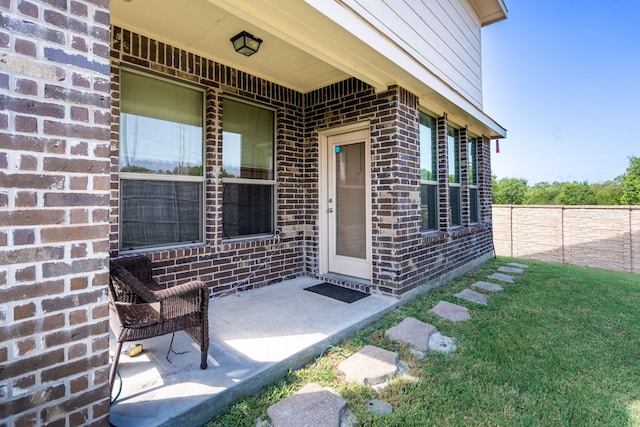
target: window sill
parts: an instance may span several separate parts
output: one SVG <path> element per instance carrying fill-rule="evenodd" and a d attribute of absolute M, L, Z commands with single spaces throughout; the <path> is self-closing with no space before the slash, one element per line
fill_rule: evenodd
<path fill-rule="evenodd" d="M 460 226 L 450 227 L 449 232 L 445 232 L 438 230 L 427 231 L 421 233 L 422 243 L 425 244 L 430 244 L 442 242 L 452 237 L 459 237 L 473 234 L 488 230 L 488 228 L 482 223 L 474 223 L 467 226 Z"/>
<path fill-rule="evenodd" d="M 422 236 L 421 234 L 423 244 L 429 244 L 444 241 L 446 238 L 446 233 L 443 232 L 439 230 L 431 230 L 433 231 L 422 232 Z"/>
<path fill-rule="evenodd" d="M 255 235 L 243 237 L 223 238 L 222 240 L 222 244 L 235 244 L 251 242 L 260 242 L 272 240 L 277 242 L 280 238 L 279 232 L 274 234 Z"/>
<path fill-rule="evenodd" d="M 134 248 L 119 248 L 119 254 L 124 255 L 144 253 L 167 252 L 187 249 L 202 248 L 206 247 L 206 243 L 202 241 L 198 242 L 172 245 L 160 246 L 154 246 Z"/>

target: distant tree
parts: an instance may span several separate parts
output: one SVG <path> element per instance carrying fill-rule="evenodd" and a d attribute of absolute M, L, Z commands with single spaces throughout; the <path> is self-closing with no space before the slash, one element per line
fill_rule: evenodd
<path fill-rule="evenodd" d="M 631 156 L 629 159 L 629 165 L 621 178 L 622 191 L 622 195 L 620 200 L 621 204 L 630 205 L 640 205 L 640 157 Z"/>
<path fill-rule="evenodd" d="M 497 181 L 493 175 L 492 179 L 493 183 L 493 204 L 523 204 L 528 187 L 527 180 L 520 178 L 502 178 Z"/>
<path fill-rule="evenodd" d="M 423 180 L 434 180 L 434 178 L 433 174 L 430 170 L 424 169 L 420 169 L 420 179 Z"/>
<path fill-rule="evenodd" d="M 562 184 L 557 182 L 551 184 L 547 182 L 536 183 L 533 187 L 529 187 L 525 197 L 524 204 L 531 205 L 550 205 L 559 204 L 558 198 L 562 190 Z"/>
<path fill-rule="evenodd" d="M 596 199 L 596 205 L 621 205 L 622 189 L 622 185 L 618 179 L 612 181 L 607 181 L 603 183 L 599 183 L 591 184 L 591 188 L 594 190 Z"/>
<path fill-rule="evenodd" d="M 558 198 L 559 204 L 568 205 L 596 205 L 596 197 L 595 193 L 587 181 L 579 182 L 566 182 L 562 187 L 562 190 Z"/>

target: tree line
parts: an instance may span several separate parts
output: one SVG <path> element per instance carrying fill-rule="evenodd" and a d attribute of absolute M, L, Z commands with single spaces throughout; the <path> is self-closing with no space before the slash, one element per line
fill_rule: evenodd
<path fill-rule="evenodd" d="M 640 205 L 640 157 L 630 156 L 629 165 L 624 173 L 612 180 L 601 183 L 590 183 L 586 181 L 560 182 L 541 182 L 530 186 L 525 178 L 498 178 L 492 174 L 492 195 L 494 204 L 533 205 Z"/>

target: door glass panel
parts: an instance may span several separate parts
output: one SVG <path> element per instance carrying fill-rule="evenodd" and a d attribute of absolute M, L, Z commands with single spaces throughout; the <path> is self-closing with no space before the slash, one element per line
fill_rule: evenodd
<path fill-rule="evenodd" d="M 336 159 L 335 163 L 336 195 L 336 254 L 355 258 L 366 259 L 366 210 L 365 202 L 366 198 L 365 143 L 357 143 L 335 147 Z"/>

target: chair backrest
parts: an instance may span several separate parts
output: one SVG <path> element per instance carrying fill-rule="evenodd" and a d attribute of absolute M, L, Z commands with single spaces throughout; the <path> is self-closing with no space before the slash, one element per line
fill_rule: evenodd
<path fill-rule="evenodd" d="M 148 303 L 157 302 L 158 298 L 151 289 L 141 282 L 132 274 L 121 266 L 117 266 L 114 270 L 111 271 L 110 279 L 110 284 L 116 296 L 116 300 L 121 302 L 142 303 Z"/>
<path fill-rule="evenodd" d="M 111 260 L 110 265 L 110 280 L 109 287 L 110 295 L 113 301 L 136 304 L 141 303 L 156 302 L 157 298 L 150 288 L 144 284 L 153 283 L 151 275 L 151 263 L 149 259 L 141 254 L 135 256 L 119 258 Z"/>
<path fill-rule="evenodd" d="M 152 274 L 151 261 L 145 256 L 140 254 L 138 255 L 128 256 L 112 259 L 110 262 L 111 269 L 113 270 L 119 265 L 132 274 L 140 281 L 144 283 L 152 280 Z"/>

